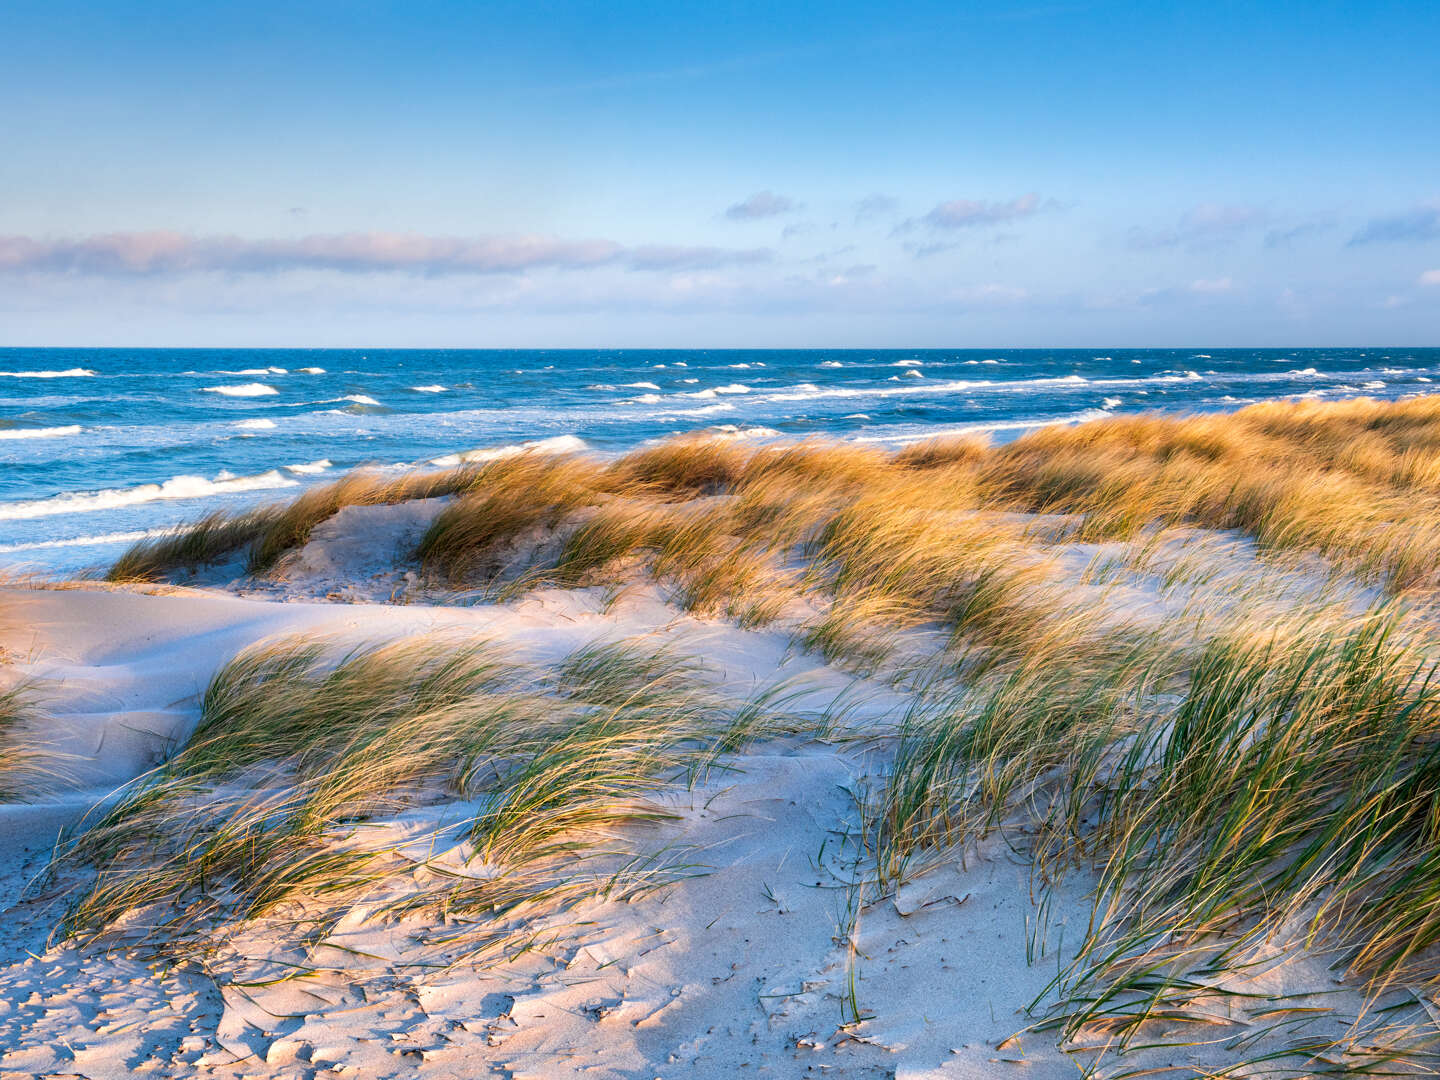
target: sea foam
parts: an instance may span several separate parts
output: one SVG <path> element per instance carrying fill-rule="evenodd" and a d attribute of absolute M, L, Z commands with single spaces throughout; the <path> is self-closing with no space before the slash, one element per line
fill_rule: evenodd
<path fill-rule="evenodd" d="M 0 429 L 0 440 L 13 440 L 47 438 L 64 437 L 79 434 L 82 429 L 80 425 L 69 425 L 45 428 L 32 428 Z"/>
<path fill-rule="evenodd" d="M 296 486 L 297 481 L 283 477 L 276 469 L 252 476 L 235 477 L 222 473 L 214 480 L 188 475 L 176 476 L 162 483 L 143 484 L 128 488 L 108 489 L 86 492 L 69 492 L 42 499 L 0 503 L 0 520 L 24 520 L 64 514 L 94 512 L 137 505 L 159 500 L 191 499 L 223 494 L 274 489 Z"/>
<path fill-rule="evenodd" d="M 231 397 L 253 397 L 279 394 L 277 389 L 266 384 L 258 383 L 248 383 L 233 385 L 222 385 L 202 388 L 204 392 L 214 393 Z"/>

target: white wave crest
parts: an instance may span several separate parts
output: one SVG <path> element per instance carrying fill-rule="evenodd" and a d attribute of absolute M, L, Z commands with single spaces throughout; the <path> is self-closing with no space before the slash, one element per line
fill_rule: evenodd
<path fill-rule="evenodd" d="M 327 372 L 325 368 L 311 366 L 313 367 L 305 367 L 298 369 L 300 373 L 309 374 L 323 374 Z"/>
<path fill-rule="evenodd" d="M 173 529 L 158 529 L 126 532 L 48 540 L 32 541 L 0 545 L 0 554 L 4 554 L 53 548 L 95 546 L 133 542 L 172 534 Z"/>
<path fill-rule="evenodd" d="M 890 366 L 905 367 L 910 367 L 923 366 L 924 362 L 917 359 L 906 359 L 897 361 Z"/>
<path fill-rule="evenodd" d="M 56 515 L 100 511 L 137 505 L 154 501 L 202 498 L 212 495 L 295 487 L 297 481 L 284 477 L 274 469 L 261 474 L 243 477 L 233 477 L 223 473 L 214 480 L 188 475 L 177 476 L 159 484 L 154 483 L 119 489 L 105 489 L 88 492 L 69 492 L 44 499 L 0 503 L 0 520 L 24 520 Z"/>
<path fill-rule="evenodd" d="M 285 469 L 289 472 L 296 475 L 314 475 L 324 472 L 332 467 L 332 462 L 326 459 L 308 463 L 303 463 L 286 465 Z"/>
<path fill-rule="evenodd" d="M 430 460 L 430 464 L 445 467 L 452 467 L 464 464 L 489 462 L 528 452 L 544 454 L 578 453 L 588 448 L 584 440 L 572 435 L 563 435 L 540 440 L 489 448 L 483 448 L 447 455 Z"/>
<path fill-rule="evenodd" d="M 647 381 L 641 381 L 624 384 L 627 388 L 636 388 L 654 390 L 659 390 L 660 388 L 657 384 Z"/>
<path fill-rule="evenodd" d="M 410 388 L 412 391 L 424 393 L 441 393 L 446 392 L 448 388 L 439 384 L 414 386 Z"/>
<path fill-rule="evenodd" d="M 752 388 L 744 384 L 734 383 L 687 394 L 686 396 L 697 398 L 713 398 L 719 395 L 730 395 L 747 394 L 752 392 Z"/>
<path fill-rule="evenodd" d="M 0 429 L 0 440 L 14 440 L 64 437 L 79 434 L 82 429 L 80 425 L 68 425 L 47 428 L 15 429 Z"/>
<path fill-rule="evenodd" d="M 93 377 L 97 374 L 91 369 L 77 368 L 61 370 L 13 371 L 0 372 L 0 377 L 52 379 L 57 378 L 70 378 Z"/>
<path fill-rule="evenodd" d="M 841 362 L 830 360 L 820 362 L 817 366 L 821 368 L 841 368 L 844 366 Z"/>
<path fill-rule="evenodd" d="M 1363 384 L 1363 389 L 1383 389 L 1388 385 L 1383 381 L 1375 380 L 1373 381 L 1368 381 Z"/>
<path fill-rule="evenodd" d="M 347 395 L 340 400 L 348 401 L 356 404 L 380 407 L 381 403 L 372 397 L 362 394 L 356 394 L 354 395 Z"/>
<path fill-rule="evenodd" d="M 1057 417 L 972 423 L 948 428 L 939 428 L 894 435 L 856 437 L 855 441 L 865 443 L 906 444 L 944 437 L 1002 430 L 1023 430 L 1053 425 L 1081 423 L 1111 417 L 1111 413 L 1102 409 L 1088 409 L 1076 413 Z"/>
<path fill-rule="evenodd" d="M 253 397 L 279 394 L 277 389 L 266 384 L 258 383 L 248 383 L 244 384 L 215 386 L 203 388 L 204 392 L 209 392 L 231 397 Z"/>
<path fill-rule="evenodd" d="M 264 418 L 251 418 L 234 422 L 235 427 L 242 430 L 267 430 L 276 428 L 276 423 L 272 420 Z"/>

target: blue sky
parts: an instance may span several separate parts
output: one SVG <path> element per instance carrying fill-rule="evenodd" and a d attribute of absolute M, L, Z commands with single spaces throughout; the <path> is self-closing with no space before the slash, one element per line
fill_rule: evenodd
<path fill-rule="evenodd" d="M 1440 333 L 1440 3 L 1427 2 L 786 4 L 566 3 L 103 4 L 9 0 L 0 44 L 0 344 L 599 346 L 1437 344 Z"/>

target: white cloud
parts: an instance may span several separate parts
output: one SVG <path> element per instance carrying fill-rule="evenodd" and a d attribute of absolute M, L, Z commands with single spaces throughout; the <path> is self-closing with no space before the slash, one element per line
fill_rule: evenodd
<path fill-rule="evenodd" d="M 741 221 L 762 219 L 792 212 L 800 208 L 801 204 L 790 198 L 767 189 L 753 194 L 726 209 L 725 215 L 728 219 Z"/>
<path fill-rule="evenodd" d="M 1421 273 L 1417 279 L 1417 283 L 1422 286 L 1440 286 L 1440 269 L 1431 269 Z"/>
<path fill-rule="evenodd" d="M 39 239 L 23 236 L 0 236 L 0 271 L 60 273 L 118 277 L 201 272 L 255 273 L 320 270 L 348 273 L 401 272 L 424 275 L 521 273 L 541 269 L 587 269 L 612 265 L 638 270 L 667 270 L 703 268 L 768 261 L 769 250 L 647 245 L 627 247 L 605 239 L 574 240 L 540 235 L 510 235 L 473 238 L 382 233 L 351 233 L 275 239 L 247 239 L 231 236 L 198 237 L 171 231 L 104 234 L 64 239 Z"/>
<path fill-rule="evenodd" d="M 1216 294 L 1229 292 L 1233 290 L 1235 284 L 1229 276 L 1212 279 L 1197 279 L 1192 282 L 1189 287 L 1192 292 L 1203 294 Z"/>

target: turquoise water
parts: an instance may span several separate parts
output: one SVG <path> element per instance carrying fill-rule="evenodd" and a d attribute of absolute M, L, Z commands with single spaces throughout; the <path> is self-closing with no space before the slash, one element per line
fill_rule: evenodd
<path fill-rule="evenodd" d="M 1001 439 L 1040 423 L 1146 411 L 1214 411 L 1279 397 L 1397 397 L 1431 392 L 1440 378 L 1440 349 L 1095 349 L 1074 350 L 180 350 L 0 349 L 0 564 L 60 573 L 106 562 L 136 538 L 215 509 L 283 498 L 360 464 L 400 468 L 451 461 L 456 454 L 533 443 L 616 452 L 680 432 L 717 428 L 752 439 L 825 435 L 892 447 L 942 432 L 987 431 Z"/>

